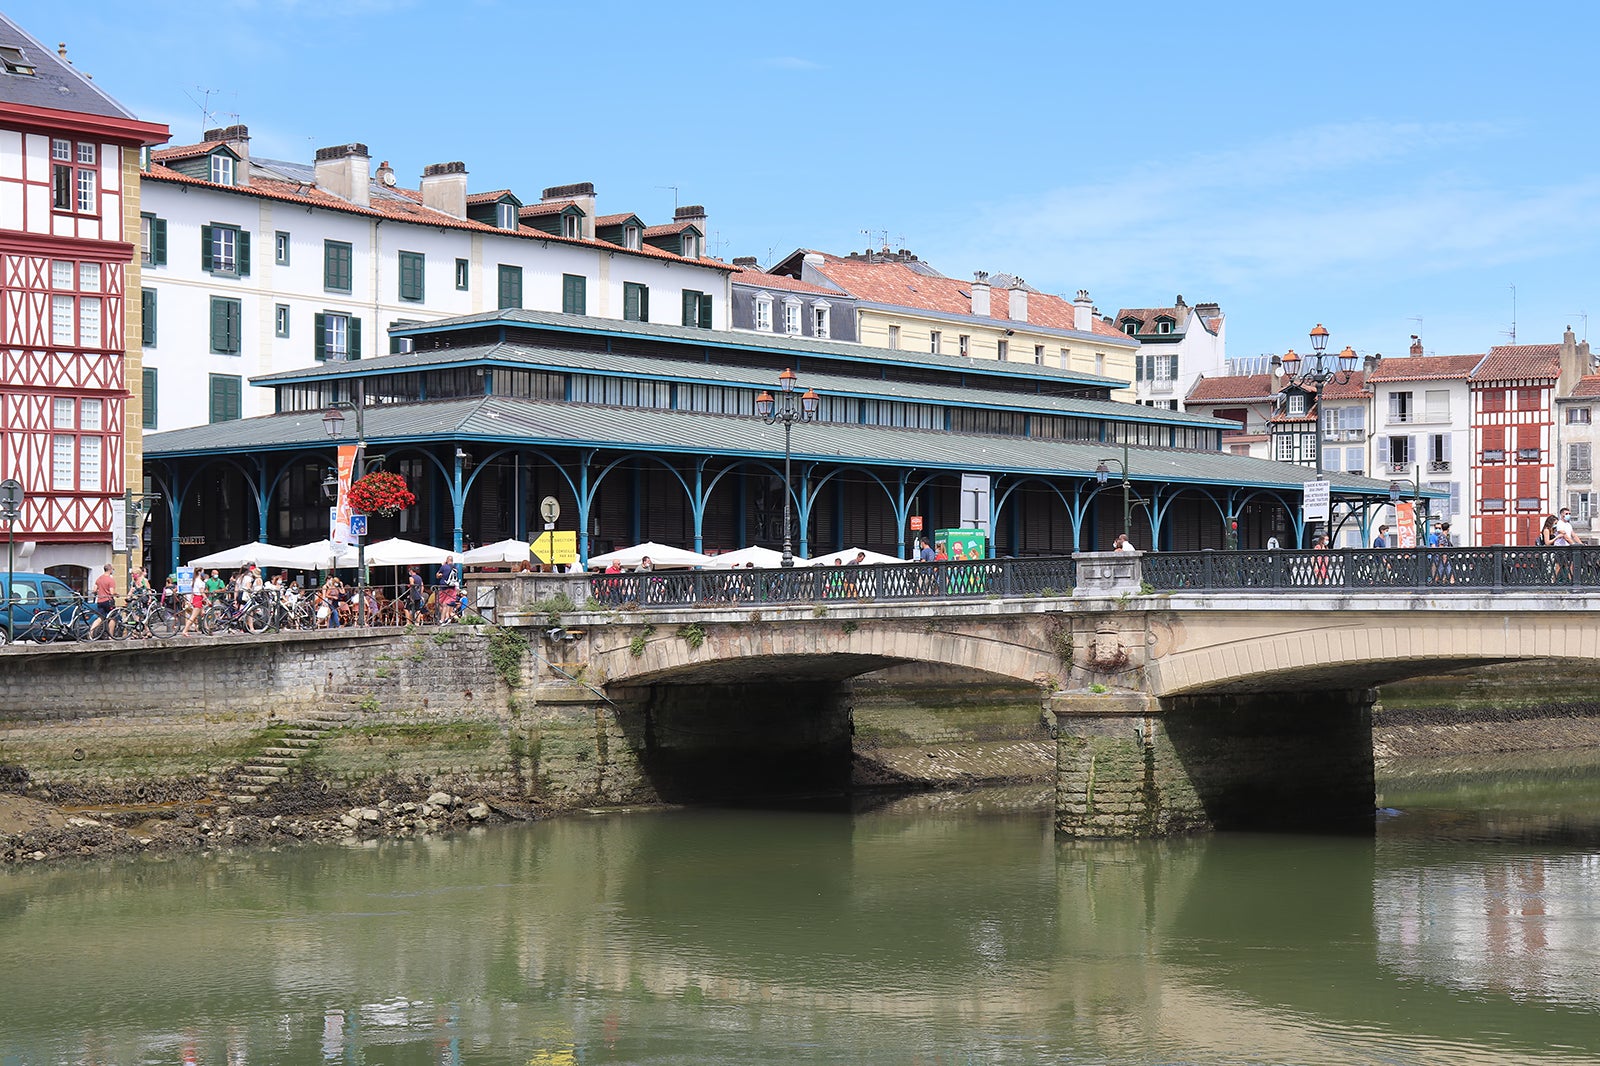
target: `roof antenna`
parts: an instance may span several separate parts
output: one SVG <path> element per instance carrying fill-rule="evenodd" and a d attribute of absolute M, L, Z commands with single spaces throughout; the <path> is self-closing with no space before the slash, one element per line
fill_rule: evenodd
<path fill-rule="evenodd" d="M 1505 331 L 1509 337 L 1512 346 L 1516 344 L 1517 330 L 1517 317 L 1516 288 L 1515 283 L 1509 286 L 1511 292 L 1513 308 L 1513 313 L 1509 331 Z"/>
<path fill-rule="evenodd" d="M 670 189 L 674 195 L 674 211 L 675 213 L 679 205 L 679 194 L 680 190 L 678 185 L 660 185 L 655 187 L 659 189 Z"/>
<path fill-rule="evenodd" d="M 196 101 L 192 95 L 185 93 L 201 110 L 201 137 L 203 138 L 205 130 L 211 123 L 213 119 L 209 106 L 209 98 L 213 95 L 219 94 L 221 90 L 196 87 L 194 91 L 202 95 L 201 100 Z"/>
<path fill-rule="evenodd" d="M 1572 314 L 1572 317 L 1581 319 L 1583 323 L 1583 334 L 1580 340 L 1587 341 L 1588 314 L 1585 312 L 1577 312 Z"/>

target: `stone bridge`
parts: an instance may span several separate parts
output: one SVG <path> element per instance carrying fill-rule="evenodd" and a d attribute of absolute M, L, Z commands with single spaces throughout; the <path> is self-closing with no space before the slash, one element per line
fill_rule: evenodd
<path fill-rule="evenodd" d="M 543 633 L 548 652 L 615 704 L 632 705 L 643 718 L 717 704 L 734 718 L 849 722 L 840 683 L 884 668 L 919 664 L 1038 686 L 1043 723 L 1057 742 L 1058 829 L 1069 836 L 1142 836 L 1245 826 L 1360 830 L 1370 826 L 1375 796 L 1370 713 L 1379 683 L 1478 665 L 1524 660 L 1600 661 L 1599 594 L 1505 591 L 1481 595 L 1378 592 L 1086 596 L 979 601 L 571 613 Z"/>

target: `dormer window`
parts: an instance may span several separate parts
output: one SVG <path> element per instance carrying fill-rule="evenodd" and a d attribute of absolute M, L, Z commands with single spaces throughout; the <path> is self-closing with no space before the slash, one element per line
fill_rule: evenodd
<path fill-rule="evenodd" d="M 756 294 L 753 299 L 753 328 L 758 331 L 769 332 L 773 327 L 773 298 L 770 293 L 763 291 Z"/>
<path fill-rule="evenodd" d="M 496 204 L 496 227 L 505 230 L 514 230 L 518 229 L 517 206 L 509 202 L 501 201 Z"/>
<path fill-rule="evenodd" d="M 1139 323 L 1135 320 L 1130 319 L 1123 322 L 1123 332 L 1127 335 L 1136 335 Z"/>
<path fill-rule="evenodd" d="M 1294 392 L 1288 395 L 1287 402 L 1287 411 L 1289 415 L 1294 416 L 1304 415 L 1307 410 L 1307 397 L 1304 393 Z"/>
<path fill-rule="evenodd" d="M 623 247 L 632 250 L 640 250 L 642 241 L 641 228 L 635 225 L 625 225 L 623 232 Z M 769 299 L 769 317 L 770 315 L 770 297 Z"/>
<path fill-rule="evenodd" d="M 813 336 L 820 339 L 827 339 L 831 336 L 830 323 L 831 305 L 825 301 L 819 301 L 812 306 L 813 322 Z"/>
<path fill-rule="evenodd" d="M 575 213 L 565 213 L 562 219 L 562 236 L 571 239 L 577 239 L 581 236 L 579 216 Z"/>
<path fill-rule="evenodd" d="M 226 153 L 219 152 L 210 156 L 210 179 L 213 183 L 230 186 L 235 184 L 234 175 L 235 175 L 234 158 Z"/>
<path fill-rule="evenodd" d="M 1161 335 L 1167 335 L 1172 333 L 1174 325 L 1172 320 L 1163 318 L 1158 320 L 1156 332 Z"/>
<path fill-rule="evenodd" d="M 786 297 L 784 303 L 784 333 L 798 335 L 802 332 L 801 315 L 801 305 L 799 299 L 792 297 Z"/>
<path fill-rule="evenodd" d="M 701 254 L 701 238 L 698 234 L 691 232 L 685 232 L 682 239 L 682 255 L 687 258 L 698 259 Z"/>

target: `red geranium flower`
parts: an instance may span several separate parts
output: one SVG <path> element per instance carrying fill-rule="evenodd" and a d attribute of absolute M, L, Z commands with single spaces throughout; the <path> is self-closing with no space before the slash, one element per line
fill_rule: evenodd
<path fill-rule="evenodd" d="M 355 513 L 377 514 L 383 516 L 391 516 L 416 504 L 416 496 L 409 490 L 403 477 L 396 473 L 388 471 L 376 471 L 362 477 L 351 485 L 349 492 L 350 505 Z"/>

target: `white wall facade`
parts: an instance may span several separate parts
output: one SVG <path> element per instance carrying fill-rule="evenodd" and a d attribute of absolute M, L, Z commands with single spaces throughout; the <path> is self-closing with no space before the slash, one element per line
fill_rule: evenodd
<path fill-rule="evenodd" d="M 1473 512 L 1470 440 L 1470 400 L 1467 379 L 1369 382 L 1374 395 L 1368 421 L 1369 477 L 1399 481 L 1403 496 L 1409 495 L 1414 481 L 1420 480 L 1423 488 L 1451 492 L 1451 505 L 1436 503 L 1430 510 L 1430 529 L 1442 520 L 1450 520 L 1457 545 L 1466 545 L 1470 526 L 1465 517 Z M 1396 438 L 1406 442 L 1396 446 Z"/>
<path fill-rule="evenodd" d="M 681 324 L 683 291 L 694 290 L 712 296 L 712 329 L 729 329 L 731 286 L 727 270 L 529 233 L 514 233 L 407 221 L 253 195 L 246 185 L 235 191 L 146 176 L 142 212 L 166 222 L 166 263 L 144 265 L 142 287 L 155 293 L 156 321 L 153 342 L 146 345 L 144 367 L 156 373 L 155 421 L 146 420 L 145 431 L 166 431 L 211 421 L 212 374 L 241 378 L 240 417 L 273 413 L 271 390 L 250 388 L 249 377 L 312 365 L 315 361 L 314 321 L 317 314 L 345 315 L 360 322 L 360 357 L 389 352 L 388 330 L 393 324 L 490 311 L 498 307 L 500 265 L 522 268 L 522 308 L 562 312 L 564 274 L 585 277 L 588 316 L 622 319 L 624 282 L 648 285 L 651 322 Z M 250 234 L 249 272 L 244 277 L 202 269 L 202 226 L 231 225 Z M 212 297 L 240 301 L 239 352 L 224 354 L 211 350 Z M 350 291 L 331 291 L 324 286 L 325 242 L 345 242 L 351 246 Z M 400 297 L 400 252 L 423 255 L 423 293 L 420 301 Z M 287 262 L 276 261 L 277 233 L 288 234 Z M 467 286 L 457 288 L 457 259 L 467 262 Z M 280 335 L 278 310 L 287 307 L 287 335 Z"/>
<path fill-rule="evenodd" d="M 1176 356 L 1176 376 L 1171 378 L 1148 378 L 1135 381 L 1135 395 L 1138 403 L 1161 407 L 1176 405 L 1175 409 L 1185 410 L 1184 400 L 1200 378 L 1224 376 L 1226 372 L 1225 316 L 1216 314 L 1216 332 L 1212 333 L 1203 323 L 1200 315 L 1189 309 L 1189 321 L 1181 339 L 1170 343 L 1142 336 L 1143 347 L 1139 353 L 1148 359 L 1170 356 Z"/>

